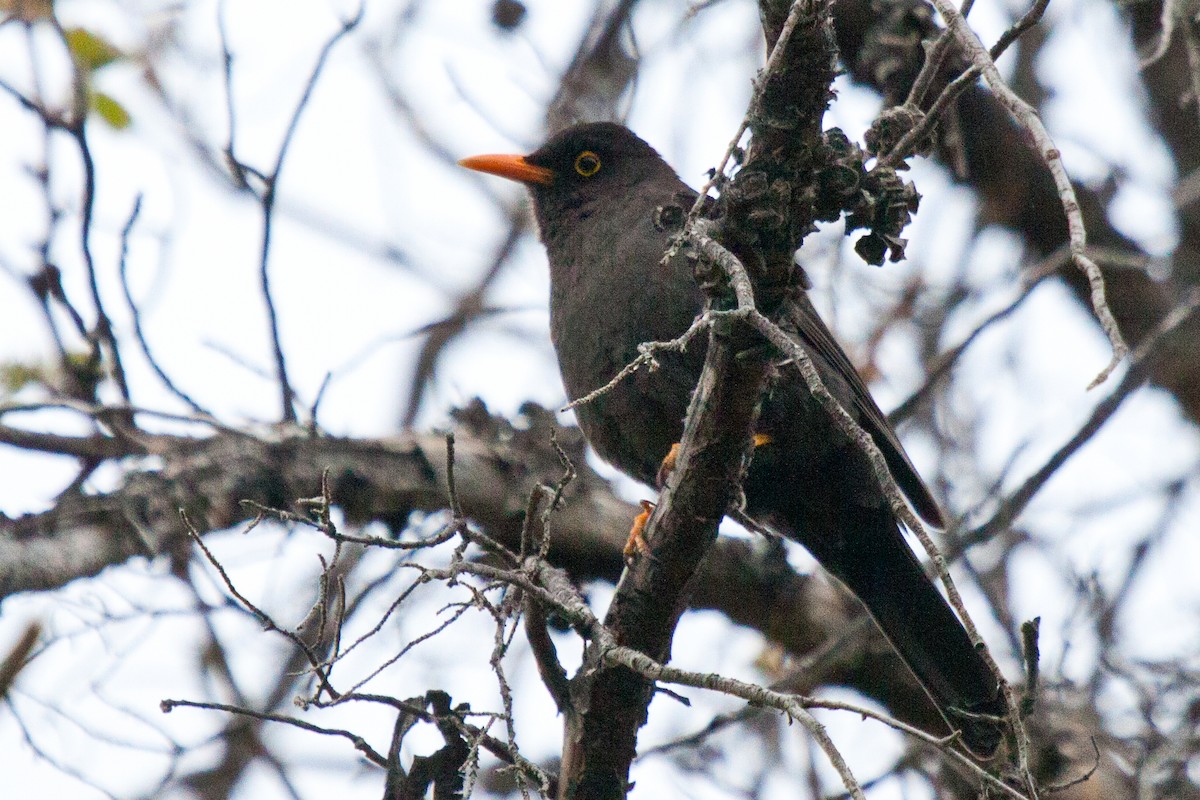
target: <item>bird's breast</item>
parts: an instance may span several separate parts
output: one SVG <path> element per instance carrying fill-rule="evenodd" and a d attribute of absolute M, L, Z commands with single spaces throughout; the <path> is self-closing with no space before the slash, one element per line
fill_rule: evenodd
<path fill-rule="evenodd" d="M 702 297 L 684 260 L 677 257 L 663 264 L 661 259 L 669 244 L 667 235 L 653 227 L 652 208 L 623 207 L 608 215 L 592 213 L 573 227 L 570 241 L 547 242 L 551 263 L 551 332 L 566 390 L 573 401 L 607 385 L 625 366 L 636 361 L 641 343 L 671 340 L 685 333 L 702 306 Z M 660 462 L 682 431 L 682 421 L 703 360 L 703 340 L 699 337 L 684 354 L 663 351 L 656 354 L 657 370 L 645 364 L 596 399 L 575 409 L 585 436 L 602 457 L 644 481 L 651 482 Z"/>

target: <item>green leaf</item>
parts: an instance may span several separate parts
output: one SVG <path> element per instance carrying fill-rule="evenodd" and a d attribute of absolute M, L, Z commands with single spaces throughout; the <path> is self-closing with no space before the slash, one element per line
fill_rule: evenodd
<path fill-rule="evenodd" d="M 116 100 L 103 92 L 93 91 L 90 98 L 90 104 L 93 110 L 109 125 L 113 128 L 119 130 L 127 128 L 131 122 L 131 117 L 127 110 Z"/>
<path fill-rule="evenodd" d="M 13 362 L 0 362 L 0 396 L 12 395 L 29 385 L 48 385 L 50 382 L 48 374 L 49 370 L 44 364 L 11 361 Z"/>
<path fill-rule="evenodd" d="M 65 33 L 66 41 L 69 48 L 85 71 L 92 72 L 124 57 L 122 51 L 96 34 L 81 28 L 70 28 Z"/>

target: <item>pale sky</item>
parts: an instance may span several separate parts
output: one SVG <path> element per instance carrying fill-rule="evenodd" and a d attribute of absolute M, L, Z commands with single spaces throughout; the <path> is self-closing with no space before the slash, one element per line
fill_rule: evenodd
<path fill-rule="evenodd" d="M 516 198 L 521 189 L 428 159 L 391 115 L 364 45 L 389 31 L 391 6 L 370 2 L 363 30 L 338 46 L 301 121 L 284 170 L 270 269 L 294 383 L 308 403 L 329 371 L 338 373 L 321 406 L 320 423 L 336 435 L 381 436 L 393 431 L 419 340 L 405 336 L 447 311 L 445 290 L 471 287 L 498 241 L 501 219 L 484 193 Z M 14 797 L 133 797 L 152 788 L 168 761 L 164 732 L 197 743 L 225 721 L 210 712 L 156 710 L 162 697 L 204 697 L 207 689 L 190 684 L 199 632 L 186 594 L 164 577 L 164 563 L 137 561 L 51 594 L 9 597 L 0 614 L 0 650 L 33 617 L 59 639 L 22 677 L 9 706 L 0 707 L 0 768 Z M 99 182 L 94 243 L 105 296 L 123 336 L 130 328 L 115 276 L 118 235 L 138 194 L 143 200 L 127 266 L 149 340 L 173 378 L 219 416 L 233 423 L 268 422 L 278 414 L 276 387 L 222 350 L 265 370 L 272 366 L 257 273 L 261 217 L 251 199 L 233 196 L 202 167 L 129 65 L 102 72 L 97 85 L 129 108 L 134 124 L 126 132 L 90 124 Z M 1025 554 L 1014 595 L 1023 617 L 1043 616 L 1044 671 L 1079 678 L 1096 655 L 1085 637 L 1065 637 L 1080 610 L 1065 606 L 1060 566 L 1110 585 L 1124 573 L 1129 543 L 1151 529 L 1162 510 L 1157 502 L 1116 503 L 1110 513 L 1081 520 L 1075 509 L 1136 493 L 1194 471 L 1200 457 L 1197 433 L 1159 391 L 1141 391 L 1048 485 L 1021 521 L 1054 548 Z M 537 146 L 543 106 L 572 50 L 586 9 L 552 0 L 531 1 L 527 25 L 509 38 L 494 35 L 487 2 L 427 3 L 400 50 L 384 57 L 427 129 L 456 156 Z M 980 445 L 994 471 L 1011 462 L 1010 490 L 1065 441 L 1116 381 L 1089 393 L 1084 388 L 1108 359 L 1105 339 L 1063 288 L 1047 283 L 1012 318 L 979 339 L 962 364 L 951 399 L 978 414 Z M 1050 15 L 1075 27 L 1046 49 L 1041 76 L 1061 91 L 1047 116 L 1071 169 L 1088 178 L 1109 161 L 1129 171 L 1113 220 L 1155 253 L 1170 250 L 1169 165 L 1124 94 L 1131 59 L 1108 4 L 1092 0 L 1053 0 Z M 751 90 L 744 51 L 758 36 L 753 4 L 729 0 L 680 29 L 683 2 L 643 3 L 634 20 L 646 67 L 630 103 L 630 124 L 697 186 L 734 131 Z M 865 335 L 875 299 L 899 290 L 917 263 L 929 280 L 946 280 L 965 264 L 973 286 L 995 289 L 947 330 L 961 336 L 1019 292 L 1013 242 L 999 232 L 966 253 L 967 195 L 929 164 L 912 170 L 926 201 L 910 231 L 912 263 L 880 270 L 857 263 L 829 272 L 836 228 L 808 243 L 816 299 L 852 351 Z M 564 401 L 547 335 L 545 255 L 531 236 L 489 298 L 515 311 L 480 325 L 452 349 L 418 425 L 437 426 L 451 406 L 481 395 L 494 410 L 512 414 L 527 399 L 556 407 Z M 307 71 L 346 2 L 227 3 L 241 159 L 268 170 Z M 51 352 L 40 322 L 12 274 L 30 270 L 46 211 L 26 168 L 42 156 L 39 129 L 4 93 L 0 99 L 0 299 L 0 360 L 36 362 Z M 205 140 L 220 148 L 226 136 L 215 5 L 61 1 L 63 23 L 88 26 L 129 51 L 143 47 L 172 18 L 194 57 L 168 61 L 164 76 Z M 1200 505 L 1193 480 L 1149 570 L 1130 597 L 1129 650 L 1147 658 L 1194 651 Z M 294 623 L 306 610 L 296 591 L 316 574 L 316 537 L 258 531 L 212 537 L 238 583 Z M 678 637 L 677 665 L 755 679 L 759 638 L 711 614 L 688 614 Z M 345 743 L 275 729 L 307 766 L 300 796 L 376 797 L 379 771 L 329 768 L 354 762 Z M 74 473 L 73 463 L 0 448 L 0 511 L 12 515 L 44 509 Z M 485 664 L 431 650 L 381 676 L 377 690 L 401 694 L 436 677 L 459 700 L 495 707 Z M 549 757 L 557 747 L 557 720 L 521 645 L 510 666 L 519 709 L 527 721 L 520 734 L 531 758 Z M 867 781 L 899 752 L 899 740 L 846 714 L 821 716 Z M 634 767 L 643 796 L 728 797 L 721 788 L 693 781 L 661 758 Z M 873 387 L 886 410 L 918 385 L 909 337 L 901 332 L 883 344 L 894 371 Z M 247 675 L 269 670 L 283 645 L 231 614 L 218 623 L 243 632 L 235 666 Z M 845 83 L 829 120 L 857 137 L 875 112 L 876 100 Z M 144 407 L 181 411 L 130 346 L 126 362 L 135 396 Z M 29 60 L 22 30 L 0 27 L 0 79 L 25 87 Z M 641 740 L 650 743 L 693 728 L 703 715 L 659 700 Z M 55 202 L 77 211 L 77 157 L 63 140 L 52 151 Z M 67 230 L 52 249 L 71 297 L 86 297 L 75 235 Z M 396 625 L 390 644 L 414 637 L 434 624 L 446 597 L 432 593 Z M 391 719 L 353 708 L 321 717 L 322 725 L 362 725 L 384 749 Z M 320 219 L 406 255 L 400 267 L 328 234 Z M 69 432 L 82 430 L 74 416 L 58 412 L 6 417 L 6 422 Z M 1009 10 L 989 0 L 972 12 L 975 25 L 995 35 Z M 246 780 L 239 797 L 285 797 L 272 775 Z M 86 776 L 83 782 L 33 754 L 14 717 L 34 732 L 45 756 Z M 39 33 L 48 86 L 61 78 L 51 37 Z M 805 764 L 810 755 L 793 739 L 783 744 L 785 765 Z M 469 634 L 490 642 L 490 622 L 475 618 Z M 898 798 L 905 786 L 884 783 L 871 797 Z M 908 442 L 919 465 L 933 452 L 919 440 Z M 115 478 L 111 470 L 98 472 L 92 488 L 100 491 Z M 1001 643 L 995 620 L 983 618 L 984 635 Z M 182 762 L 194 767 L 213 755 L 201 748 Z M 573 637 L 558 636 L 560 651 L 578 653 Z M 596 586 L 592 599 L 603 603 L 610 589 Z M 793 792 L 795 774 L 773 789 Z M 710 697 L 706 709 L 737 705 Z M 984 499 L 963 496 L 957 512 Z"/>

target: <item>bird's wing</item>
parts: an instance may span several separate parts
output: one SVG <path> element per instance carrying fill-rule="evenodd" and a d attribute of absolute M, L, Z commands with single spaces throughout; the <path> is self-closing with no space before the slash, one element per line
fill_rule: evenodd
<path fill-rule="evenodd" d="M 795 325 L 804 345 L 844 382 L 850 393 L 848 412 L 852 414 L 871 436 L 884 455 L 885 460 L 897 483 L 923 520 L 938 527 L 945 527 L 945 521 L 940 508 L 907 455 L 894 430 L 874 400 L 858 372 L 819 315 L 806 293 L 801 291 L 796 299 Z M 686 211 L 694 201 L 697 193 L 687 188 L 676 194 L 676 200 L 685 206 Z M 702 208 L 702 214 L 711 218 L 719 213 L 717 201 L 708 196 Z M 734 252 L 744 249 L 733 243 Z"/>
<path fill-rule="evenodd" d="M 844 381 L 850 393 L 848 410 L 870 435 L 881 450 L 894 478 L 922 519 L 939 527 L 944 527 L 945 522 L 939 507 L 908 457 L 893 428 L 875 402 L 861 377 L 816 311 L 806 293 L 800 293 L 796 301 L 799 313 L 795 314 L 795 324 L 802 341 L 814 356 L 818 357 Z"/>

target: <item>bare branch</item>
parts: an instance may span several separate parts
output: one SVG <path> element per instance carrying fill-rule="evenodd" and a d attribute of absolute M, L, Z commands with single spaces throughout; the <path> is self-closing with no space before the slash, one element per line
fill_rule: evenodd
<path fill-rule="evenodd" d="M 1039 469 L 1014 491 L 1010 493 L 990 519 L 964 536 L 968 542 L 988 540 L 1013 522 L 1056 471 L 1106 423 L 1129 395 L 1142 386 L 1146 378 L 1146 369 L 1166 341 L 1200 309 L 1200 291 L 1193 291 L 1186 296 L 1177 308 L 1163 320 L 1156 332 L 1142 341 L 1132 354 L 1128 370 L 1113 392 L 1097 405 L 1088 419 L 1072 437 Z"/>
<path fill-rule="evenodd" d="M 140 312 L 133 299 L 128 279 L 128 259 L 129 243 L 132 231 L 139 215 L 142 203 L 142 195 L 138 194 L 126 223 L 121 232 L 121 247 L 118 268 L 120 283 L 133 324 L 135 337 L 148 363 L 167 389 L 198 414 L 212 415 L 172 381 L 153 354 L 144 333 Z"/>
<path fill-rule="evenodd" d="M 1013 92 L 1000 75 L 992 57 L 958 11 L 946 0 L 931 0 L 966 53 L 1001 103 L 1036 142 L 1042 159 L 1054 180 L 1068 225 L 1070 251 L 1074 262 L 1086 275 L 1091 288 L 1092 307 L 1110 341 L 1112 352 L 1110 363 L 1096 377 L 1088 387 L 1093 388 L 1105 380 L 1129 351 L 1105 298 L 1104 279 L 1098 266 L 1086 254 L 1087 239 L 1079 204 L 1069 177 L 1062 164 L 1061 155 L 1035 110 Z"/>

